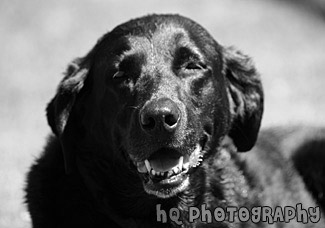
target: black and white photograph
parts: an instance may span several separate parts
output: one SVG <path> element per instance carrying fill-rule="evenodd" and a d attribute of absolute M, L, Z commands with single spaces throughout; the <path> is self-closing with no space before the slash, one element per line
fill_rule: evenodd
<path fill-rule="evenodd" d="M 0 56 L 0 228 L 155 228 L 325 228 L 325 0 L 200 0 L 93 0 L 5 1 L 0 2 L 1 51 Z"/>

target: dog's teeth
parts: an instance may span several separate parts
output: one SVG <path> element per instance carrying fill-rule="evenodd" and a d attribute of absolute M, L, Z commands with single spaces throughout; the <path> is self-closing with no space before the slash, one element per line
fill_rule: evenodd
<path fill-rule="evenodd" d="M 171 171 L 170 169 L 167 174 L 168 177 L 172 175 L 173 173 L 172 169 Z"/>
<path fill-rule="evenodd" d="M 141 173 L 147 173 L 148 172 L 146 167 L 144 163 L 145 162 L 139 162 L 136 164 L 138 172 Z"/>
<path fill-rule="evenodd" d="M 181 169 L 182 171 L 184 157 L 182 155 L 179 159 L 178 167 L 180 171 Z"/>
<path fill-rule="evenodd" d="M 147 159 L 143 162 L 145 162 L 145 165 L 149 173 L 151 171 L 151 167 L 149 161 Z"/>
<path fill-rule="evenodd" d="M 157 174 L 156 173 L 156 172 L 153 168 L 151 171 L 152 176 L 153 175 Z"/>
<path fill-rule="evenodd" d="M 171 170 L 175 173 L 173 174 L 177 174 L 181 172 L 183 170 L 181 169 L 177 166 L 178 167 L 175 167 Z"/>
<path fill-rule="evenodd" d="M 189 162 L 183 164 L 183 168 L 184 170 L 188 170 L 189 168 Z"/>

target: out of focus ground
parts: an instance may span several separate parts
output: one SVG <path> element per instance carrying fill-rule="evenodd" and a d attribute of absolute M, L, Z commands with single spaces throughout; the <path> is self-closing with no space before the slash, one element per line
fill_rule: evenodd
<path fill-rule="evenodd" d="M 129 1 L 121 0 L 99 1 L 71 0 L 67 1 L 53 0 L 49 1 L 33 0 L 28 1 L 4 0 L 0 2 L 0 117 L 0 228 L 18 228 L 31 226 L 23 202 L 23 193 L 25 174 L 33 160 L 40 153 L 46 137 L 50 130 L 45 119 L 45 106 L 53 95 L 66 65 L 74 57 L 84 55 L 102 34 L 120 23 L 132 18 L 150 13 L 177 13 L 190 17 L 206 27 L 219 42 L 226 45 L 234 45 L 253 57 L 258 68 L 262 75 L 265 89 L 266 105 L 263 126 L 286 124 L 298 124 L 325 125 L 325 33 L 324 0 L 311 0 L 312 5 L 306 5 L 306 1 L 245 0 L 222 0 L 218 1 L 198 0 L 169 0 L 159 1 L 155 0 Z"/>

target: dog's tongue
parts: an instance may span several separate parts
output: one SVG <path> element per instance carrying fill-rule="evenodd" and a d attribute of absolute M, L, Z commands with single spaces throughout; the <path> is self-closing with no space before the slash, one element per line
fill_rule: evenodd
<path fill-rule="evenodd" d="M 174 151 L 170 150 L 166 150 L 164 151 L 160 151 L 152 155 L 149 160 L 151 167 L 156 171 L 161 172 L 165 172 L 170 170 L 178 164 L 180 156 L 180 154 Z"/>
<path fill-rule="evenodd" d="M 165 172 L 170 170 L 177 165 L 178 165 L 179 159 L 173 158 L 162 158 L 158 159 L 159 158 L 150 160 L 150 164 L 152 168 L 156 171 L 161 172 Z"/>

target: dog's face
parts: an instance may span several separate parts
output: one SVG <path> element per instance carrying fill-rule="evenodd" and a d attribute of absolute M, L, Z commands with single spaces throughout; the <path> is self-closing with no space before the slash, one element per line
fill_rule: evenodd
<path fill-rule="evenodd" d="M 167 198 L 185 190 L 190 184 L 190 176 L 209 158 L 224 136 L 229 135 L 240 151 L 247 151 L 254 145 L 260 124 L 262 112 L 263 95 L 258 75 L 248 58 L 235 50 L 222 47 L 199 25 L 183 17 L 170 15 L 154 15 L 130 21 L 119 26 L 103 37 L 86 57 L 78 60 L 69 67 L 67 74 L 61 83 L 57 94 L 48 107 L 49 122 L 53 130 L 61 138 L 67 167 L 78 153 L 75 149 L 81 145 L 102 149 L 87 153 L 97 153 L 112 161 L 129 163 L 128 169 L 139 174 L 146 192 L 162 198 Z M 70 146 L 74 141 L 78 141 L 79 146 Z"/>

